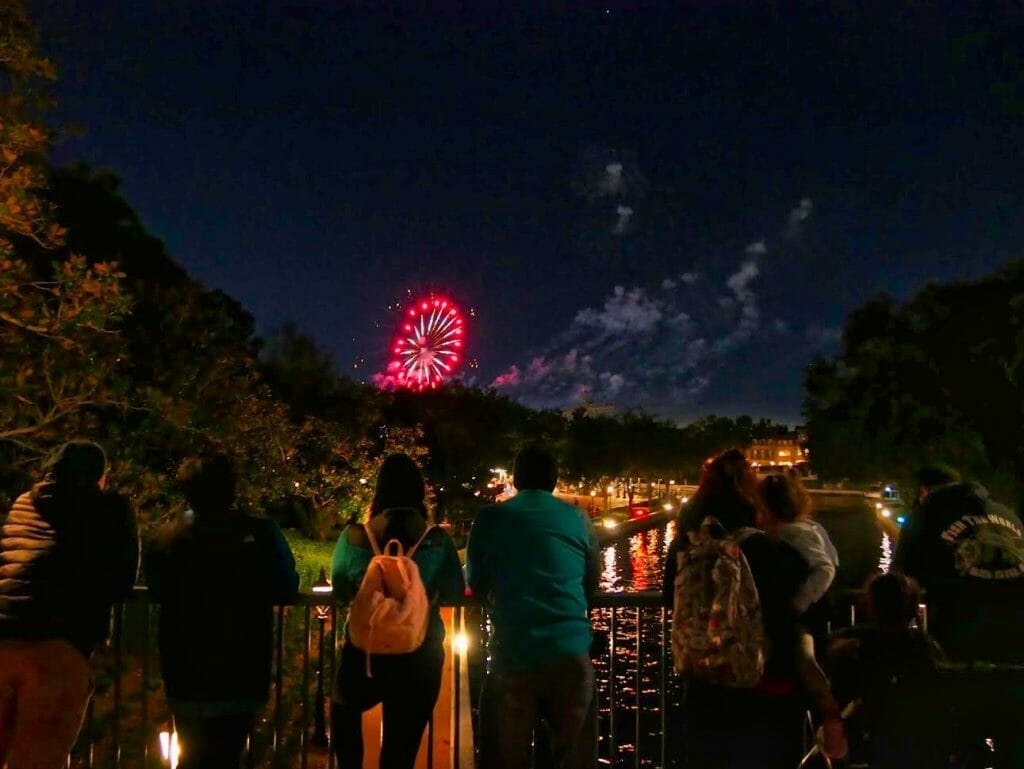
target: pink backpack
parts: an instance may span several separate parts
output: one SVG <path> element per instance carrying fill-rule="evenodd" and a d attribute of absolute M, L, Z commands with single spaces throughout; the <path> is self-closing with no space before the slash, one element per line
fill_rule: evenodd
<path fill-rule="evenodd" d="M 352 643 L 367 654 L 367 675 L 371 677 L 370 654 L 405 654 L 417 650 L 424 642 L 429 622 L 430 602 L 413 555 L 426 537 L 435 527 L 429 527 L 420 539 L 406 553 L 397 538 L 389 540 L 382 551 L 369 527 L 362 525 L 374 553 L 359 589 L 349 608 L 348 627 Z"/>

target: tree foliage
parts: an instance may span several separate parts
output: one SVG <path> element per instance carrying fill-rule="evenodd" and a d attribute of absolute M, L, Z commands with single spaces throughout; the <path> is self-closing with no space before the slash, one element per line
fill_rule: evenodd
<path fill-rule="evenodd" d="M 980 281 L 928 286 L 903 305 L 887 298 L 871 301 L 850 316 L 844 331 L 842 352 L 836 359 L 816 361 L 807 372 L 805 409 L 812 457 L 821 471 L 831 476 L 860 479 L 909 478 L 916 466 L 933 460 L 955 465 L 1004 493 L 1020 493 L 1019 479 L 1024 476 L 1024 261 L 1019 261 Z"/>

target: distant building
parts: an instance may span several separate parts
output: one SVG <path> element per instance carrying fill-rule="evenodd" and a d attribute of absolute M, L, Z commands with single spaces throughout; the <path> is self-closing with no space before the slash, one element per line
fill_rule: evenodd
<path fill-rule="evenodd" d="M 745 452 L 748 459 L 754 466 L 767 465 L 774 465 L 791 466 L 801 463 L 809 462 L 809 451 L 806 446 L 806 437 L 801 431 L 795 430 L 764 437 L 757 437 L 753 439 L 752 444 Z"/>

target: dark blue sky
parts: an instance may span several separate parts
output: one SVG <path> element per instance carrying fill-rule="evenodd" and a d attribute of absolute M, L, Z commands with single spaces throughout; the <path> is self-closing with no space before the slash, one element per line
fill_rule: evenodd
<path fill-rule="evenodd" d="M 126 197 L 192 274 L 240 299 L 265 331 L 291 319 L 333 353 L 341 370 L 366 378 L 383 369 L 394 316 L 385 309 L 407 291 L 440 292 L 475 310 L 469 352 L 481 366 L 465 373 L 536 405 L 563 405 L 585 396 L 685 419 L 710 411 L 798 419 L 803 367 L 814 354 L 835 351 L 836 332 L 849 310 L 883 290 L 904 297 L 926 281 L 978 276 L 1024 253 L 1024 32 L 1020 16 L 994 3 L 984 11 L 885 2 L 781 3 L 562 3 L 560 12 L 456 11 L 450 3 L 399 4 L 338 2 L 33 0 L 29 5 L 60 71 L 58 122 L 85 128 L 58 148 L 59 161 L 83 160 L 121 175 Z"/>

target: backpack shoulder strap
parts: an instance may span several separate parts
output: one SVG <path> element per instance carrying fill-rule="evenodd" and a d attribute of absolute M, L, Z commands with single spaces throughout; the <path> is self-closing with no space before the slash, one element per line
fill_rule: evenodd
<path fill-rule="evenodd" d="M 435 530 L 441 530 L 441 526 L 433 525 L 432 526 L 428 526 L 424 533 L 414 545 L 410 549 L 406 551 L 405 555 L 410 558 L 412 557 L 429 534 Z"/>
<path fill-rule="evenodd" d="M 360 524 L 371 546 L 374 556 L 381 556 L 381 551 L 379 545 L 368 524 Z"/>

